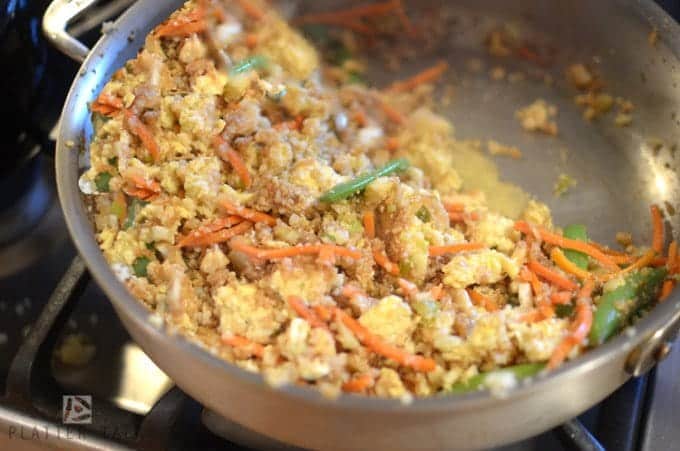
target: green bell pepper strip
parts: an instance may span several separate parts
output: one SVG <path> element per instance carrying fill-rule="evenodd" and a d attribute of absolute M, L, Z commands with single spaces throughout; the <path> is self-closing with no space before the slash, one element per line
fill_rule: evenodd
<path fill-rule="evenodd" d="M 472 392 L 480 389 L 484 387 L 490 375 L 506 372 L 511 372 L 519 380 L 534 376 L 544 369 L 547 366 L 543 363 L 528 363 L 508 367 L 488 372 L 480 373 L 470 378 L 466 381 L 457 383 L 452 386 L 449 392 L 453 394 L 460 394 Z"/>
<path fill-rule="evenodd" d="M 625 277 L 624 282 L 614 290 L 604 293 L 597 304 L 589 337 L 590 346 L 597 346 L 604 343 L 624 326 L 635 312 L 655 299 L 658 294 L 659 289 L 667 274 L 667 270 L 664 266 L 660 268 L 646 268 L 636 271 Z"/>
<path fill-rule="evenodd" d="M 564 228 L 563 236 L 567 238 L 581 241 L 588 242 L 586 227 L 580 224 L 573 224 Z M 581 252 L 568 249 L 563 249 L 565 257 L 581 269 L 588 270 L 588 256 Z"/>
<path fill-rule="evenodd" d="M 378 178 L 386 176 L 396 172 L 406 170 L 410 165 L 407 159 L 397 159 L 389 162 L 383 167 L 377 170 L 361 175 L 350 181 L 337 185 L 329 191 L 319 198 L 320 202 L 331 203 L 340 201 L 350 197 L 355 194 L 364 190 L 367 186 Z"/>

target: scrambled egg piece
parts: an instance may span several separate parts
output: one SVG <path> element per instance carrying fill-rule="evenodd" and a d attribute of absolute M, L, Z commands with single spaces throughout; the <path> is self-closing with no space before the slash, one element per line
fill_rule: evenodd
<path fill-rule="evenodd" d="M 396 156 L 408 158 L 413 165 L 422 169 L 432 182 L 435 188 L 443 195 L 458 191 L 462 185 L 461 178 L 454 168 L 450 150 L 456 146 L 453 140 L 453 129 L 450 123 L 443 118 L 425 109 L 420 109 L 412 114 L 405 128 L 398 137 L 401 147 Z M 433 152 L 433 148 L 438 150 Z"/>
<path fill-rule="evenodd" d="M 530 200 L 522 214 L 522 219 L 523 219 L 530 223 L 551 229 L 553 225 L 550 209 L 546 204 L 534 200 Z"/>
<path fill-rule="evenodd" d="M 514 222 L 508 218 L 495 213 L 488 212 L 478 221 L 472 230 L 471 241 L 484 243 L 490 247 L 494 247 L 504 253 L 509 253 L 514 249 L 515 241 L 518 237 L 513 228 Z"/>
<path fill-rule="evenodd" d="M 281 264 L 264 283 L 264 285 L 270 287 L 281 295 L 284 299 L 290 296 L 298 296 L 308 302 L 313 304 L 329 293 L 333 289 L 337 287 L 342 283 L 343 279 L 337 271 L 335 267 L 330 267 L 311 263 L 304 265 L 297 263 L 291 264 Z"/>
<path fill-rule="evenodd" d="M 214 297 L 219 313 L 220 322 L 219 329 L 224 334 L 235 334 L 260 343 L 265 343 L 270 339 L 271 335 L 277 331 L 287 316 L 283 307 L 282 303 L 267 297 L 252 284 L 241 284 L 235 283 L 218 288 Z"/>
<path fill-rule="evenodd" d="M 520 121 L 522 128 L 528 131 L 533 132 L 537 131 L 554 136 L 558 134 L 558 128 L 553 119 L 557 114 L 557 108 L 548 104 L 543 99 L 539 99 L 530 105 L 517 111 L 516 116 Z"/>
<path fill-rule="evenodd" d="M 520 322 L 510 322 L 507 327 L 517 343 L 518 347 L 531 362 L 538 362 L 548 360 L 551 356 L 555 349 L 563 339 L 567 329 L 567 323 L 565 319 L 554 318 L 534 323 Z"/>
<path fill-rule="evenodd" d="M 475 284 L 490 284 L 498 282 L 508 276 L 512 278 L 518 277 L 519 269 L 518 265 L 511 259 L 505 255 L 495 250 L 481 250 L 483 251 L 473 252 L 455 255 L 447 265 L 443 268 L 444 275 L 444 283 L 454 288 L 463 288 Z"/>
<path fill-rule="evenodd" d="M 280 20 L 277 20 L 272 22 L 268 28 L 263 31 L 263 43 L 257 47 L 257 51 L 265 56 L 299 79 L 305 79 L 310 77 L 319 67 L 319 57 L 314 47 L 284 22 Z"/>
<path fill-rule="evenodd" d="M 383 338 L 388 342 L 402 347 L 407 345 L 415 328 L 415 324 L 410 307 L 398 296 L 391 295 L 382 299 L 373 307 L 368 310 L 360 317 L 359 322 L 373 333 Z"/>
<path fill-rule="evenodd" d="M 375 384 L 375 391 L 378 396 L 389 398 L 401 398 L 409 393 L 408 392 L 397 372 L 389 368 L 381 368 L 379 376 Z"/>

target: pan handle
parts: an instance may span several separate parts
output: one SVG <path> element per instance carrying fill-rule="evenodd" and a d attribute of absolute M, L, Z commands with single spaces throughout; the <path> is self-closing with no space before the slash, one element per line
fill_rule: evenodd
<path fill-rule="evenodd" d="M 78 62 L 83 62 L 91 50 L 68 32 L 67 27 L 87 10 L 92 9 L 92 13 L 76 27 L 73 28 L 73 32 L 77 36 L 76 28 L 87 31 L 117 15 L 136 0 L 115 0 L 100 6 L 101 0 L 52 0 L 45 12 L 42 23 L 43 31 L 47 38 L 58 50 Z"/>
<path fill-rule="evenodd" d="M 78 62 L 83 62 L 89 53 L 89 48 L 68 33 L 66 30 L 67 25 L 74 19 L 81 14 L 97 0 L 53 0 L 48 7 L 43 17 L 42 27 L 46 36 L 56 48 L 66 55 Z"/>
<path fill-rule="evenodd" d="M 677 309 L 664 325 L 652 333 L 637 347 L 628 356 L 625 366 L 626 371 L 633 376 L 637 377 L 645 373 L 668 356 L 670 354 L 673 342 L 677 338 L 680 327 L 680 309 Z"/>

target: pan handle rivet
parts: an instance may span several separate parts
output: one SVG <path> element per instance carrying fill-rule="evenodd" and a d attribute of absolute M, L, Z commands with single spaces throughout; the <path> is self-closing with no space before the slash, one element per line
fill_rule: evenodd
<path fill-rule="evenodd" d="M 655 352 L 654 355 L 656 362 L 660 362 L 666 358 L 670 353 L 672 349 L 672 347 L 671 343 L 667 342 L 665 342 L 658 347 Z"/>

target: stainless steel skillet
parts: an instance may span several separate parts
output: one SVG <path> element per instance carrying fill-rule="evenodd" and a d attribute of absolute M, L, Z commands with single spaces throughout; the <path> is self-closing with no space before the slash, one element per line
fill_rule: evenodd
<path fill-rule="evenodd" d="M 442 57 L 449 59 L 457 88 L 448 113 L 461 137 L 492 138 L 519 146 L 526 156 L 520 161 L 499 161 L 502 175 L 551 205 L 558 223 L 584 222 L 595 240 L 609 243 L 617 230 L 630 230 L 641 241 L 649 234 L 647 207 L 652 201 L 680 210 L 677 172 L 680 165 L 675 149 L 680 133 L 676 112 L 680 104 L 678 65 L 680 61 L 680 27 L 650 0 L 574 0 L 569 2 L 464 0 L 447 3 L 455 17 L 448 35 L 431 54 L 418 48 L 418 57 L 396 74 L 384 71 L 380 63 L 370 68 L 371 79 L 379 82 L 402 77 Z M 293 387 L 276 390 L 267 387 L 259 377 L 245 372 L 213 356 L 209 351 L 155 324 L 147 310 L 131 296 L 114 275 L 99 250 L 77 184 L 82 147 L 90 133 L 88 105 L 117 68 L 134 55 L 151 29 L 183 3 L 179 0 L 138 0 L 90 52 L 64 34 L 65 23 L 94 0 L 55 0 L 46 14 L 44 25 L 48 35 L 66 54 L 85 61 L 65 103 L 59 128 L 56 160 L 59 195 L 71 235 L 94 277 L 108 295 L 123 323 L 136 341 L 181 388 L 210 409 L 256 431 L 293 445 L 317 449 L 465 449 L 489 447 L 529 437 L 572 418 L 607 396 L 630 377 L 648 369 L 663 354 L 665 343 L 675 338 L 680 320 L 680 295 L 673 295 L 629 331 L 543 378 L 521 386 L 499 399 L 482 392 L 458 397 L 442 396 L 414 401 L 410 406 L 393 401 L 346 396 L 330 402 L 311 390 Z M 530 75 L 537 69 L 517 62 L 506 63 L 487 57 L 481 44 L 487 31 L 503 23 L 512 23 L 558 50 L 549 73 L 556 82 L 554 87 L 528 80 L 514 84 L 494 82 L 487 70 L 503 63 Z M 610 118 L 586 125 L 572 100 L 574 92 L 561 82 L 566 65 L 577 60 L 597 65 L 613 94 L 626 97 L 636 105 L 633 124 L 626 128 L 615 127 Z M 540 97 L 558 106 L 559 138 L 549 138 L 523 133 L 514 119 L 514 111 Z M 552 197 L 554 179 L 563 171 L 578 180 L 578 184 L 564 200 Z M 333 9 L 346 1 L 312 1 L 297 3 L 298 8 Z M 433 1 L 406 2 L 411 12 L 426 11 Z M 651 47 L 647 35 L 656 28 L 660 42 Z M 479 59 L 472 71 L 466 68 L 470 59 Z M 677 227 L 679 217 L 670 215 L 670 221 Z"/>

